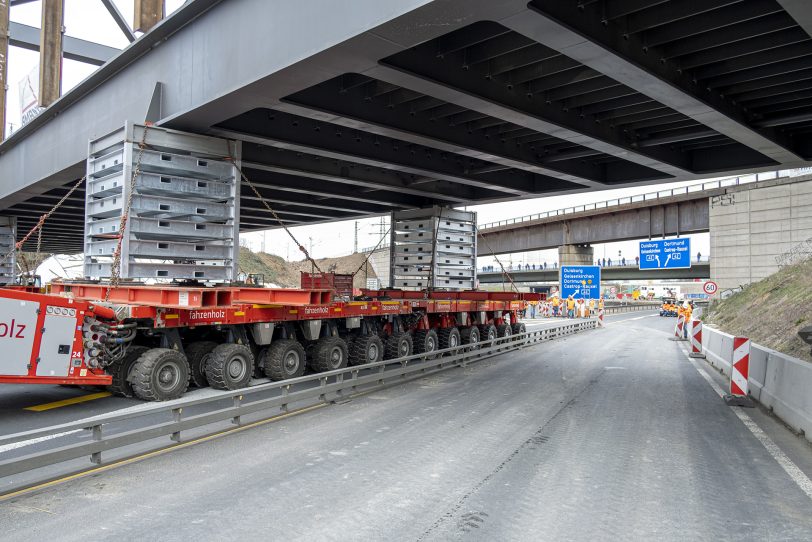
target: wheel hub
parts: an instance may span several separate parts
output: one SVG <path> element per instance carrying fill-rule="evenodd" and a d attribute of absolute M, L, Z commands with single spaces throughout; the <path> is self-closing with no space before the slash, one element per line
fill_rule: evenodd
<path fill-rule="evenodd" d="M 231 379 L 237 380 L 241 378 L 244 374 L 245 369 L 245 365 L 240 357 L 236 356 L 231 359 L 228 365 L 228 374 Z"/>
<path fill-rule="evenodd" d="M 289 352 L 284 359 L 283 365 L 288 373 L 293 373 L 298 368 L 299 362 L 299 356 L 294 352 Z"/>
<path fill-rule="evenodd" d="M 378 359 L 378 347 L 376 344 L 372 343 L 369 347 L 367 354 L 368 359 L 371 363 L 372 362 Z"/>
<path fill-rule="evenodd" d="M 177 381 L 178 377 L 177 371 L 175 367 L 171 365 L 165 365 L 159 370 L 158 375 L 158 382 L 162 388 L 167 389 L 173 387 Z"/>

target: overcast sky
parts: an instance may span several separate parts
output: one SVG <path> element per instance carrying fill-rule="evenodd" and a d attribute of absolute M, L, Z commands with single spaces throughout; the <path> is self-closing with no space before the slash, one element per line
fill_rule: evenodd
<path fill-rule="evenodd" d="M 478 212 L 479 224 L 601 201 L 684 186 L 694 183 L 676 183 L 588 193 L 581 195 L 559 196 L 471 207 L 468 209 Z M 66 0 L 65 20 L 66 34 L 72 36 L 120 48 L 126 47 L 127 41 L 99 0 Z M 321 225 L 293 228 L 292 232 L 305 247 L 312 244 L 314 257 L 348 255 L 353 249 L 356 224 L 351 221 Z M 18 84 L 37 64 L 38 53 L 12 47 L 9 56 L 9 87 L 7 119 L 12 130 L 20 126 L 20 112 Z M 263 250 L 292 259 L 299 259 L 297 248 L 284 231 L 274 230 L 263 233 L 250 233 L 242 236 L 242 243 L 255 250 Z M 93 72 L 96 67 L 65 59 L 63 73 L 63 92 L 67 91 Z M 41 6 L 39 1 L 11 8 L 11 21 L 38 27 L 40 23 Z M 374 246 L 380 238 L 379 218 L 358 221 L 358 244 L 360 248 Z M 617 257 L 618 250 L 631 259 L 637 254 L 637 241 L 595 246 L 595 257 Z M 551 263 L 557 259 L 557 251 L 544 251 L 513 257 L 505 257 L 505 261 L 512 259 L 514 263 Z M 704 256 L 709 253 L 709 234 L 692 236 L 692 252 L 701 251 Z M 113 0 L 121 12 L 130 23 L 133 16 L 133 2 L 129 0 Z M 183 0 L 165 0 L 169 15 L 183 4 Z M 491 259 L 483 258 L 480 265 L 491 264 Z"/>

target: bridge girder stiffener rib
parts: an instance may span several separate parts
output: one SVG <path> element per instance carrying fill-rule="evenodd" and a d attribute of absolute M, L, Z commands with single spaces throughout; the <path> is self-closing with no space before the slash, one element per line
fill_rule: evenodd
<path fill-rule="evenodd" d="M 683 71 L 673 63 L 660 61 L 662 55 L 654 54 L 637 32 L 618 32 L 618 25 L 604 23 L 596 6 L 587 6 L 585 10 L 578 9 L 575 3 L 533 1 L 529 5 L 537 17 L 512 18 L 503 22 L 506 26 L 564 54 L 598 71 L 695 120 L 764 156 L 764 166 L 771 161 L 781 163 L 799 162 L 803 160 L 787 138 L 775 130 L 768 128 L 760 128 L 749 122 L 746 114 L 738 108 L 726 102 L 711 92 L 705 92 L 691 76 L 690 70 Z"/>

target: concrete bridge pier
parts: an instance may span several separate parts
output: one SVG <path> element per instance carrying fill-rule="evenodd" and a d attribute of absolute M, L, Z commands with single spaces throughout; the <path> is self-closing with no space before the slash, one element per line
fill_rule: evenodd
<path fill-rule="evenodd" d="M 579 265 L 584 266 L 589 265 L 593 265 L 594 248 L 590 245 L 586 244 L 575 244 L 571 245 L 563 245 L 558 248 L 559 258 L 559 270 L 558 275 L 559 289 L 562 284 L 562 267 L 568 265 Z"/>
<path fill-rule="evenodd" d="M 560 246 L 558 250 L 559 254 L 559 267 L 566 265 L 594 265 L 594 249 L 591 245 L 583 244 L 576 244 L 574 245 L 566 245 Z"/>

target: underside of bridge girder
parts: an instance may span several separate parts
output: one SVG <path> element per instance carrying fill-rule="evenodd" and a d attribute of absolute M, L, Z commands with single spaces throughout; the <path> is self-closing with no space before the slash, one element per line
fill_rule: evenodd
<path fill-rule="evenodd" d="M 241 192 L 242 231 L 360 218 L 427 205 L 461 206 L 803 166 L 812 158 L 812 3 L 793 0 L 530 0 L 363 1 L 351 9 L 342 3 L 244 0 L 194 0 L 142 37 L 24 129 L 0 145 L 0 177 L 15 180 L 0 184 L 0 214 L 17 215 L 22 235 L 75 183 L 89 135 L 105 134 L 146 109 L 154 82 L 163 83 L 159 125 L 242 140 L 245 173 L 282 220 L 278 222 L 246 185 Z M 81 251 L 84 193 L 80 188 L 49 221 L 43 237 L 46 251 Z M 25 156 L 43 158 L 37 166 L 25 165 Z M 41 152 L 58 144 L 61 152 L 46 156 Z M 101 117 L 91 112 L 120 103 Z"/>

